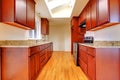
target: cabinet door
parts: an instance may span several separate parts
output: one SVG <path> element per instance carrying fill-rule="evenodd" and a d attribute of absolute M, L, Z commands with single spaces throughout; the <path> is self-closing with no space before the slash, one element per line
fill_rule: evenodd
<path fill-rule="evenodd" d="M 26 0 L 15 0 L 15 15 L 14 13 L 15 17 L 15 22 L 25 25 L 26 25 Z"/>
<path fill-rule="evenodd" d="M 41 21 L 41 33 L 44 35 L 48 35 L 49 33 L 49 20 L 48 22 L 47 18 L 42 18 Z"/>
<path fill-rule="evenodd" d="M 97 0 L 92 0 L 90 1 L 91 13 L 91 28 L 93 28 L 97 26 Z"/>
<path fill-rule="evenodd" d="M 90 8 L 90 4 L 88 4 L 87 7 L 86 20 L 86 30 L 90 30 L 91 28 L 91 17 Z"/>
<path fill-rule="evenodd" d="M 84 73 L 87 74 L 88 73 L 87 70 L 87 65 L 84 61 L 80 59 L 80 66 Z"/>
<path fill-rule="evenodd" d="M 96 75 L 95 70 L 95 57 L 94 57 L 90 55 L 88 57 L 88 75 L 90 79 L 91 80 L 95 80 L 95 73 Z"/>
<path fill-rule="evenodd" d="M 0 22 L 2 19 L 2 14 L 1 16 L 2 12 L 2 0 L 0 0 Z"/>
<path fill-rule="evenodd" d="M 36 68 L 35 66 L 36 73 L 35 71 L 36 74 L 36 78 L 39 73 L 40 67 L 40 57 L 39 53 L 36 53 L 35 56 L 35 64 Z"/>
<path fill-rule="evenodd" d="M 47 23 L 46 32 L 47 36 L 49 33 L 49 21 L 47 19 Z"/>
<path fill-rule="evenodd" d="M 0 50 L 0 80 L 1 80 L 1 48 Z"/>
<path fill-rule="evenodd" d="M 35 56 L 34 55 L 30 57 L 29 56 L 30 61 L 29 66 L 30 67 L 29 69 L 30 73 L 29 71 L 30 76 L 29 74 L 30 77 L 30 80 L 34 80 L 35 78 L 35 73 L 36 71 L 35 66 L 36 68 L 35 63 Z"/>
<path fill-rule="evenodd" d="M 44 34 L 45 36 L 46 32 L 46 23 L 45 19 L 41 19 L 41 34 Z"/>
<path fill-rule="evenodd" d="M 35 29 L 35 4 L 34 0 L 27 0 L 27 24 L 30 28 Z"/>
<path fill-rule="evenodd" d="M 98 0 L 98 25 L 101 25 L 105 23 L 109 22 L 109 0 Z"/>

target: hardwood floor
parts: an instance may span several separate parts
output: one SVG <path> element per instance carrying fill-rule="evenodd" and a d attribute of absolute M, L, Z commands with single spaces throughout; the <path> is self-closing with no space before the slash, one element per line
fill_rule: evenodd
<path fill-rule="evenodd" d="M 53 52 L 53 54 L 51 58 L 50 59 L 41 72 L 37 79 L 38 80 L 88 80 L 88 79 L 85 74 L 84 74 L 80 68 L 81 67 L 77 67 L 74 63 L 73 58 L 71 54 L 72 53 L 64 52 Z"/>

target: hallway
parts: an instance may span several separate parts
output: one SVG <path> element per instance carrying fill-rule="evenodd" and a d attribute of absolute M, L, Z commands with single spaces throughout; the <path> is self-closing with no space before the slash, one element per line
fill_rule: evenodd
<path fill-rule="evenodd" d="M 74 64 L 73 57 L 72 58 L 71 53 L 65 52 L 53 52 L 53 54 L 49 61 L 48 62 L 42 70 L 40 74 L 37 79 L 38 80 L 88 80 L 86 76 L 79 67 L 78 67 Z"/>

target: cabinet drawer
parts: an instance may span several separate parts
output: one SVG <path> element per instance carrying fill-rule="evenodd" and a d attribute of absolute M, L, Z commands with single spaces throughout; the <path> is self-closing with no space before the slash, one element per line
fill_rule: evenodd
<path fill-rule="evenodd" d="M 45 46 L 44 45 L 40 45 L 40 51 L 44 50 L 45 48 Z"/>
<path fill-rule="evenodd" d="M 30 47 L 30 56 L 39 51 L 40 51 L 40 50 L 39 46 L 34 46 L 36 47 Z"/>
<path fill-rule="evenodd" d="M 79 58 L 85 62 L 86 63 L 87 63 L 87 59 L 88 55 L 87 52 L 86 52 L 82 50 L 80 52 L 80 57 Z"/>
<path fill-rule="evenodd" d="M 95 48 L 89 47 L 87 47 L 87 51 L 89 55 L 94 56 L 95 56 Z"/>
<path fill-rule="evenodd" d="M 86 46 L 80 45 L 79 49 L 86 51 L 87 51 L 87 47 Z"/>
<path fill-rule="evenodd" d="M 39 54 L 40 54 L 40 57 L 45 56 L 45 54 L 42 50 Z"/>
<path fill-rule="evenodd" d="M 80 59 L 80 66 L 84 73 L 87 74 L 87 65 L 88 64 L 84 63 L 84 61 Z"/>

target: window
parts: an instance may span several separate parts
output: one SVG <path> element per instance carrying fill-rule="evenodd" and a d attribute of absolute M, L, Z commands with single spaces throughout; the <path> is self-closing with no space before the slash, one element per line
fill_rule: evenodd
<path fill-rule="evenodd" d="M 29 30 L 29 39 L 42 39 L 41 30 L 41 20 L 37 15 L 35 18 L 35 29 L 33 30 Z"/>

